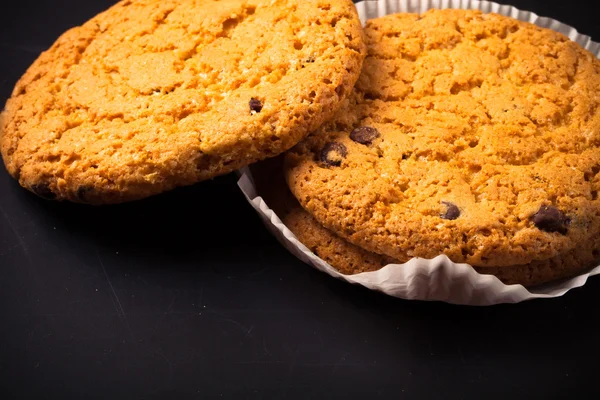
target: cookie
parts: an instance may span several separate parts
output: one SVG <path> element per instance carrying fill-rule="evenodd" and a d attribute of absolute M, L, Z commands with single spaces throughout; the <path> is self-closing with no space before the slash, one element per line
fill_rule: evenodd
<path fill-rule="evenodd" d="M 600 84 L 600 63 L 593 55 L 559 33 L 499 15 L 463 10 L 431 10 L 421 15 L 397 14 L 371 20 L 366 27 L 368 54 L 355 89 L 335 118 L 294 148 L 286 156 L 286 180 L 296 199 L 320 224 L 356 246 L 404 262 L 414 257 L 432 258 L 443 253 L 456 262 L 472 264 L 499 275 L 513 273 L 515 264 L 531 267 L 532 280 L 542 281 L 580 270 L 600 257 L 600 202 L 597 197 L 600 186 L 600 116 L 598 109 Z"/>
<path fill-rule="evenodd" d="M 121 2 L 82 25 L 66 32 L 34 62 L 17 84 L 0 118 L 0 148 L 7 170 L 26 188 L 44 198 L 96 204 L 116 203 L 138 199 L 227 173 L 255 161 L 276 155 L 290 148 L 333 115 L 358 78 L 365 52 L 362 28 L 351 0 L 273 0 L 181 1 L 135 0 Z"/>
<path fill-rule="evenodd" d="M 303 209 L 287 187 L 282 170 L 282 157 L 276 157 L 252 166 L 253 175 L 258 192 L 286 226 L 309 250 L 343 274 L 350 275 L 378 270 L 390 264 L 398 264 L 403 262 L 393 258 L 368 251 L 345 240 L 318 223 L 307 211 Z M 553 258 L 524 265 L 497 267 L 473 267 L 478 273 L 494 275 L 505 284 L 520 284 L 526 287 L 533 287 L 574 276 L 598 264 L 597 260 L 589 259 L 586 252 L 581 252 L 576 248 L 565 254 Z M 593 249 L 600 249 L 600 237 L 596 237 L 588 246 Z"/>

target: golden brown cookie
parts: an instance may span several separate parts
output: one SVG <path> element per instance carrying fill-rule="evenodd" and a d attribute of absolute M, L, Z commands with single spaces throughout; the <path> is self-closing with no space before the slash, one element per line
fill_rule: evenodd
<path fill-rule="evenodd" d="M 600 186 L 600 113 L 596 112 L 600 101 L 600 63 L 593 55 L 559 33 L 499 15 L 463 10 L 431 10 L 422 15 L 396 14 L 373 20 L 366 25 L 368 55 L 356 88 L 336 117 L 288 153 L 286 177 L 293 194 L 318 222 L 355 245 L 403 262 L 413 257 L 431 258 L 443 253 L 456 262 L 465 262 L 508 277 L 514 265 L 532 265 L 531 280 L 544 281 L 584 268 L 600 257 L 600 202 L 597 197 Z"/>
<path fill-rule="evenodd" d="M 270 208 L 274 210 L 281 220 L 296 237 L 302 243 L 315 254 L 341 273 L 349 275 L 378 270 L 389 264 L 398 264 L 403 262 L 386 256 L 367 251 L 346 241 L 321 225 L 305 210 L 299 204 L 286 185 L 282 169 L 282 157 L 276 157 L 251 166 L 258 191 Z M 585 253 L 580 253 L 577 248 L 553 258 L 524 265 L 497 267 L 474 267 L 478 273 L 494 275 L 506 284 L 521 284 L 527 287 L 532 287 L 577 275 L 596 265 L 590 262 Z M 591 247 L 600 249 L 600 237 L 596 237 Z"/>
<path fill-rule="evenodd" d="M 99 204 L 135 200 L 232 171 L 242 166 L 287 150 L 333 115 L 356 81 L 365 55 L 361 25 L 351 0 L 200 0 L 135 0 L 121 2 L 82 25 L 68 31 L 34 62 L 17 84 L 0 118 L 0 148 L 8 171 L 25 187 L 45 198 Z"/>

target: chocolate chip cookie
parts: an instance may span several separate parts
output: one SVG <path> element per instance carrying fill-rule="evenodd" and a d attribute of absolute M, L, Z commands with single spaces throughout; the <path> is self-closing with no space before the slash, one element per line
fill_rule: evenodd
<path fill-rule="evenodd" d="M 286 157 L 286 179 L 293 194 L 318 223 L 356 246 L 404 262 L 413 257 L 431 258 L 443 253 L 456 262 L 464 262 L 507 278 L 521 267 L 536 283 L 567 275 L 586 267 L 600 257 L 600 199 L 600 115 L 598 111 L 600 83 L 600 62 L 590 53 L 561 34 L 503 16 L 463 10 L 431 10 L 421 15 L 395 14 L 369 21 L 366 28 L 368 55 L 356 87 L 334 119 L 291 150 Z"/>
<path fill-rule="evenodd" d="M 284 177 L 282 166 L 283 158 L 279 156 L 256 164 L 251 167 L 258 192 L 286 226 L 306 247 L 341 273 L 348 275 L 379 270 L 389 264 L 399 264 L 403 262 L 391 257 L 368 251 L 345 240 L 317 222 L 314 217 L 302 208 L 287 186 Z M 596 237 L 586 246 L 586 250 L 575 249 L 547 260 L 533 262 L 529 264 L 499 267 L 473 267 L 478 273 L 494 275 L 505 284 L 520 284 L 527 287 L 533 287 L 576 275 L 597 264 L 588 256 L 600 247 L 600 237 Z"/>
<path fill-rule="evenodd" d="M 362 28 L 351 0 L 228 0 L 224 1 L 154 0 L 125 0 L 82 25 L 66 32 L 34 62 L 17 84 L 0 117 L 0 148 L 7 169 L 24 187 L 45 198 L 95 204 L 116 203 L 138 199 L 220 175 L 287 150 L 333 115 L 358 78 L 365 52 Z"/>

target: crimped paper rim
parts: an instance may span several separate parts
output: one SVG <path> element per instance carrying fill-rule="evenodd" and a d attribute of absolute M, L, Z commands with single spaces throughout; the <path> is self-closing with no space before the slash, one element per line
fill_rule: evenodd
<path fill-rule="evenodd" d="M 589 277 L 600 274 L 600 265 L 588 272 L 567 280 L 531 289 L 527 289 L 521 285 L 506 285 L 494 276 L 480 274 L 468 264 L 452 262 L 447 256 L 441 255 L 432 259 L 414 258 L 403 264 L 390 264 L 376 271 L 362 273 L 354 275 L 346 275 L 339 272 L 304 246 L 257 193 L 250 168 L 246 167 L 238 171 L 239 177 L 238 184 L 247 200 L 260 216 L 264 224 L 289 251 L 302 261 L 336 278 L 396 297 L 406 299 L 436 301 L 443 301 L 448 303 L 478 306 L 520 302 L 533 299 L 560 297 L 570 290 L 584 285 Z M 553 19 L 539 16 L 532 12 L 520 10 L 512 6 L 487 1 L 465 0 L 367 0 L 355 4 L 363 23 L 369 19 L 400 12 L 422 13 L 431 8 L 477 9 L 485 13 L 493 12 L 548 28 L 562 33 L 600 59 L 600 43 L 593 42 L 590 37 L 579 33 L 576 29 Z"/>

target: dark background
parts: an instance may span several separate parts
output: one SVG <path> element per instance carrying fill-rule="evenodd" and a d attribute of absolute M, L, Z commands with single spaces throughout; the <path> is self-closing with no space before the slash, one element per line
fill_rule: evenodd
<path fill-rule="evenodd" d="M 597 382 L 600 350 L 596 342 L 600 334 L 597 309 L 600 304 L 600 277 L 558 299 L 533 301 L 521 304 L 480 308 L 398 300 L 340 282 L 297 261 L 271 237 L 242 196 L 232 175 L 135 203 L 102 208 L 46 202 L 22 189 L 1 169 L 0 178 L 0 398 L 34 397 L 85 398 L 275 397 L 279 398 L 397 396 L 408 398 L 600 398 Z M 114 2 L 97 0 L 44 1 L 22 0 L 0 6 L 0 101 L 3 105 L 17 79 L 34 59 L 65 30 L 88 19 Z M 507 3 L 558 19 L 599 40 L 598 14 L 589 8 L 592 1 L 511 1 Z"/>

